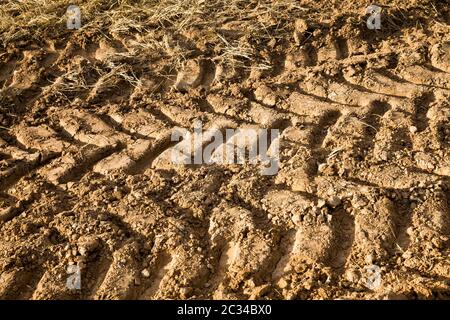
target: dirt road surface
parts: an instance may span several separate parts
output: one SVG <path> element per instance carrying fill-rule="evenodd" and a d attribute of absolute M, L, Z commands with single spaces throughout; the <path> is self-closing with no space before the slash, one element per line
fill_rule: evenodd
<path fill-rule="evenodd" d="M 450 6 L 448 1 L 273 1 L 203 0 L 117 1 L 33 1 L 0 1 L 0 299 L 450 299 Z M 262 175 L 258 164 L 176 165 L 167 157 L 175 146 L 170 137 L 175 126 L 191 130 L 195 120 L 220 128 L 254 128 L 279 129 L 280 168 L 276 175 Z M 65 11 L 70 4 L 79 5 L 82 15 L 82 29 L 67 30 Z M 366 8 L 373 3 L 381 7 L 381 30 L 368 29 Z M 81 289 L 68 287 L 69 267 L 80 271 Z"/>

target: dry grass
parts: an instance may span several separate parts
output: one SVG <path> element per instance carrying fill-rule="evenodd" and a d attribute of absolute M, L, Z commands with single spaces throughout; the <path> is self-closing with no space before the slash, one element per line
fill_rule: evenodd
<path fill-rule="evenodd" d="M 49 38 L 63 38 L 72 33 L 65 29 L 65 11 L 70 4 L 80 5 L 82 15 L 82 29 L 77 33 L 94 34 L 102 34 L 106 36 L 136 34 L 143 35 L 142 39 L 134 39 L 134 46 L 141 50 L 149 49 L 153 50 L 168 51 L 160 39 L 154 37 L 155 31 L 173 38 L 181 35 L 185 36 L 191 30 L 196 30 L 198 36 L 211 42 L 224 45 L 223 59 L 233 59 L 240 58 L 249 60 L 254 58 L 255 45 L 273 38 L 283 38 L 289 32 L 288 23 L 297 17 L 305 15 L 307 9 L 298 5 L 298 1 L 293 0 L 275 1 L 263 0 L 259 1 L 251 0 L 137 0 L 80 1 L 60 0 L 17 0 L 15 1 L 4 1 L 0 6 L 0 42 L 5 46 L 12 42 L 28 39 L 42 40 Z M 242 47 L 232 39 L 226 39 L 234 31 L 246 35 L 254 41 Z"/>
<path fill-rule="evenodd" d="M 316 0 L 110 0 L 18 0 L 0 1 L 0 55 L 12 43 L 33 41 L 41 44 L 52 39 L 58 40 L 60 44 L 75 38 L 80 41 L 94 42 L 102 38 L 122 41 L 127 50 L 112 53 L 103 61 L 93 67 L 99 78 L 95 85 L 87 84 L 81 72 L 70 70 L 58 77 L 58 83 L 53 83 L 53 89 L 69 92 L 101 89 L 106 86 L 114 86 L 120 81 L 125 81 L 134 87 L 140 86 L 140 69 L 163 78 L 172 78 L 175 70 L 181 68 L 187 59 L 194 58 L 201 55 L 209 55 L 217 63 L 247 68 L 266 70 L 272 67 L 273 48 L 279 45 L 291 46 L 293 42 L 293 32 L 296 19 L 303 18 L 312 20 L 316 17 L 323 17 L 325 12 L 329 12 L 331 18 L 337 9 L 342 12 L 342 4 L 331 1 L 322 2 L 319 9 Z M 79 31 L 67 30 L 65 13 L 67 8 L 71 3 L 80 6 L 82 14 L 82 27 Z M 396 14 L 388 18 L 387 22 L 400 28 L 408 8 L 399 9 L 388 5 L 386 10 L 391 9 Z M 363 1 L 354 8 L 353 13 L 346 13 L 358 23 L 362 23 L 360 9 L 371 1 Z M 145 67 L 153 62 L 157 65 L 161 59 L 165 61 L 160 65 L 171 66 L 164 69 Z M 441 7 L 433 5 L 433 13 L 438 14 Z M 387 0 L 381 3 L 390 4 Z M 342 1 L 349 7 L 348 2 Z M 412 1 L 411 6 L 417 5 Z"/>
<path fill-rule="evenodd" d="M 73 0 L 10 0 L 0 2 L 0 38 L 3 44 L 25 37 L 40 38 L 50 35 L 56 37 L 67 32 L 65 28 L 65 11 L 70 4 L 80 5 L 83 21 L 83 31 L 93 31 L 99 29 L 106 34 L 111 33 L 128 33 L 132 31 L 143 32 L 156 29 L 162 29 L 172 32 L 181 33 L 189 29 L 196 28 L 205 31 L 205 35 L 212 30 L 219 31 L 227 22 L 235 22 L 240 31 L 260 39 L 271 39 L 285 36 L 287 32 L 291 32 L 291 22 L 300 17 L 310 18 L 330 11 L 330 18 L 333 11 L 342 7 L 341 3 L 325 0 L 317 11 L 317 1 L 307 0 L 302 1 L 294 0 L 139 0 L 91 0 L 87 1 Z M 407 14 L 411 8 L 429 7 L 422 2 L 430 2 L 433 8 L 433 12 L 438 16 L 442 10 L 432 1 L 413 1 L 402 9 L 388 1 L 380 1 L 379 5 L 386 3 L 385 7 L 395 13 L 388 17 L 388 22 L 398 24 L 408 20 Z M 371 1 L 363 1 L 358 5 L 353 5 L 355 13 L 359 13 Z M 217 36 L 216 40 L 221 41 Z"/>

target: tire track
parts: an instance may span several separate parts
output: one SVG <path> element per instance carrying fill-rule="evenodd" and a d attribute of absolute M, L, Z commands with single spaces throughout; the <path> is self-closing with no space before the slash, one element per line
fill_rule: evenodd
<path fill-rule="evenodd" d="M 94 172 L 107 181 L 122 178 L 126 186 L 114 205 L 107 205 L 116 221 L 110 225 L 126 236 L 112 244 L 101 240 L 101 246 L 82 269 L 84 284 L 81 293 L 65 289 L 66 265 L 55 257 L 56 264 L 42 264 L 34 270 L 15 268 L 1 273 L 0 298 L 63 299 L 167 299 L 188 298 L 255 299 L 278 294 L 286 298 L 293 292 L 312 295 L 306 284 L 319 273 L 313 266 L 331 269 L 327 285 L 338 286 L 347 280 L 360 290 L 361 276 L 368 265 L 389 265 L 400 253 L 412 269 L 427 266 L 435 274 L 448 278 L 444 266 L 427 262 L 449 245 L 448 196 L 442 191 L 416 186 L 418 181 L 434 186 L 445 177 L 445 165 L 436 165 L 437 153 L 448 145 L 448 119 L 447 115 L 448 67 L 440 45 L 432 55 L 432 67 L 417 65 L 401 70 L 368 67 L 368 61 L 393 57 L 392 51 L 358 56 L 346 40 L 338 39 L 301 55 L 301 67 L 274 74 L 279 79 L 294 79 L 282 94 L 273 90 L 271 99 L 257 95 L 257 82 L 245 92 L 219 91 L 227 71 L 210 59 L 189 59 L 177 74 L 170 97 L 178 97 L 195 89 L 199 92 L 182 107 L 175 102 L 137 109 L 111 107 L 108 112 L 89 112 L 82 108 L 50 110 L 54 126 L 19 124 L 10 131 L 18 146 L 0 140 L 1 160 L 6 162 L 0 184 L 7 191 L 26 175 L 36 172 L 57 184 L 83 180 L 84 175 Z M 257 174 L 251 178 L 237 174 L 222 163 L 203 169 L 198 166 L 175 166 L 170 157 L 175 148 L 195 146 L 187 157 L 194 160 L 215 137 L 209 134 L 196 144 L 193 139 L 171 141 L 176 126 L 191 130 L 195 120 L 202 120 L 207 128 L 226 134 L 226 129 L 279 129 L 281 133 L 280 152 L 281 168 L 277 177 L 264 179 Z M 71 70 L 59 70 L 57 66 L 78 55 L 87 57 L 74 63 L 86 74 L 83 64 L 89 61 L 96 67 L 107 61 L 121 61 L 120 54 L 130 50 L 124 43 L 113 46 L 100 43 L 66 48 L 44 57 L 44 63 L 62 82 Z M 87 95 L 88 104 L 101 103 L 114 81 L 126 81 L 113 74 L 93 74 L 81 91 Z M 27 70 L 34 54 L 25 51 L 23 61 L 0 68 L 0 81 L 16 83 L 11 67 Z M 139 190 L 154 177 L 149 174 L 169 175 L 169 186 Z M 10 206 L 0 214 L 0 219 L 10 226 L 24 208 Z M 331 65 L 341 68 L 360 66 L 365 70 L 357 74 L 343 70 L 335 77 L 323 76 Z M 237 134 L 213 148 L 212 158 L 220 158 L 225 147 L 241 137 Z M 122 98 L 131 103 L 129 82 L 123 92 L 117 92 L 106 100 Z M 71 190 L 78 201 L 87 206 L 90 199 Z M 414 196 L 410 205 L 396 201 L 404 198 L 403 193 Z M 43 78 L 29 79 L 33 86 L 43 86 Z M 258 135 L 243 143 L 247 148 L 256 142 Z M 47 88 L 50 93 L 58 90 L 58 83 Z M 23 87 L 22 96 L 35 87 Z M 414 152 L 412 161 L 402 152 Z M 82 209 L 74 209 L 74 216 L 82 215 Z M 256 172 L 254 167 L 246 167 L 250 175 Z M 65 239 L 73 245 L 70 232 Z"/>

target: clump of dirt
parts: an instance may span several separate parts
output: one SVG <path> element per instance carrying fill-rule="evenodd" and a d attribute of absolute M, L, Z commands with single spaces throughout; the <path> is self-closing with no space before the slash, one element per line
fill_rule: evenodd
<path fill-rule="evenodd" d="M 53 1 L 49 3 L 5 1 L 0 6 L 0 286 L 0 299 L 441 299 L 450 298 L 450 44 L 449 34 L 450 8 L 445 1 L 381 1 L 381 30 L 369 30 L 367 25 L 369 1 L 205 1 Z M 260 166 L 251 163 L 233 164 L 178 165 L 171 162 L 170 154 L 177 146 L 170 138 L 175 127 L 192 130 L 197 119 L 206 127 L 279 129 L 279 171 L 274 175 L 262 175 Z M 64 14 L 69 4 L 81 6 L 83 28 L 67 31 Z M 80 275 L 80 287 L 71 281 Z"/>

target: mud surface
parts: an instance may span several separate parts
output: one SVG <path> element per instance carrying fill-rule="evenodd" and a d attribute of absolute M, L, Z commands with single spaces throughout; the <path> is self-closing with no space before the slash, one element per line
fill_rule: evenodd
<path fill-rule="evenodd" d="M 177 1 L 159 1 L 155 8 L 166 14 L 158 16 L 147 3 L 143 12 L 130 1 L 123 1 L 131 7 L 97 6 L 103 15 L 85 14 L 85 27 L 78 31 L 65 30 L 64 19 L 49 27 L 44 22 L 64 15 L 66 4 L 63 0 L 33 25 L 25 24 L 25 8 L 0 3 L 3 15 L 16 18 L 9 28 L 2 26 L 0 64 L 0 299 L 235 299 L 448 299 L 450 295 L 450 62 L 449 3 L 445 1 L 383 1 L 382 30 L 367 30 L 366 1 L 279 1 L 232 1 L 228 4 L 188 0 L 181 8 L 194 7 L 192 15 L 170 14 Z M 195 119 L 220 128 L 258 127 L 280 129 L 280 170 L 276 176 L 263 176 L 256 164 L 176 166 L 170 162 L 170 135 L 174 127 L 192 128 Z M 81 291 L 66 287 L 68 265 L 79 266 L 82 278 Z M 369 268 L 376 266 L 381 274 L 381 286 L 368 287 Z M 93 7 L 78 1 L 85 13 Z"/>

